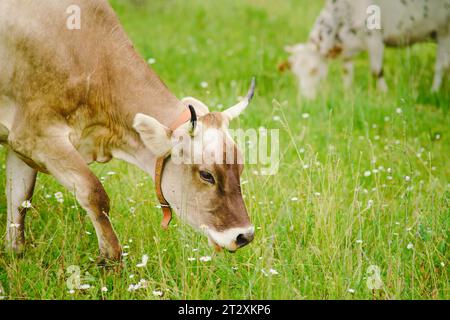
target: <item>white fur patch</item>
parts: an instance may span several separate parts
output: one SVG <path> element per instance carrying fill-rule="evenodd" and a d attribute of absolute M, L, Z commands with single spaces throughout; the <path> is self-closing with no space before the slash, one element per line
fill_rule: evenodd
<path fill-rule="evenodd" d="M 254 233 L 254 226 L 250 226 L 243 228 L 233 228 L 220 232 L 214 230 L 209 228 L 205 230 L 206 232 L 212 239 L 216 244 L 223 248 L 226 248 L 230 250 L 237 250 L 236 241 L 238 235 L 243 234 L 247 234 Z"/>

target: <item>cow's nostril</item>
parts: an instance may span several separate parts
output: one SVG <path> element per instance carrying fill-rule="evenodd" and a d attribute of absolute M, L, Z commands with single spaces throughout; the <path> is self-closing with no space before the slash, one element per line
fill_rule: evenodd
<path fill-rule="evenodd" d="M 249 242 L 247 238 L 243 235 L 245 234 L 239 234 L 236 239 L 236 243 L 238 247 L 246 246 L 245 245 Z"/>
<path fill-rule="evenodd" d="M 242 247 L 246 245 L 252 241 L 253 239 L 253 233 L 249 234 L 239 234 L 236 239 L 236 244 L 238 247 Z"/>

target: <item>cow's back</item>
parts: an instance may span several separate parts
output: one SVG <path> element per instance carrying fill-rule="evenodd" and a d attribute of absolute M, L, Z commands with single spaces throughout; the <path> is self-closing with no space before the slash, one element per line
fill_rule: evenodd
<path fill-rule="evenodd" d="M 445 33 L 450 32 L 450 0 L 434 0 L 430 1 L 424 0 L 407 1 L 395 0 L 374 0 L 374 3 L 380 6 L 381 10 L 381 17 L 384 39 L 386 44 L 395 46 L 398 45 L 405 45 L 426 40 L 439 33 Z"/>
<path fill-rule="evenodd" d="M 108 75 L 108 69 L 113 65 L 110 61 L 117 48 L 121 46 L 131 46 L 114 13 L 106 1 L 100 0 L 1 0 L 0 5 L 0 95 L 7 96 L 25 108 L 28 102 L 48 100 L 46 104 L 58 109 L 62 113 L 66 113 L 80 103 L 80 99 L 85 99 L 88 81 L 93 89 L 96 84 L 103 84 Z M 81 8 L 81 29 L 71 29 L 67 27 L 67 22 L 70 15 L 66 9 L 75 4 Z"/>

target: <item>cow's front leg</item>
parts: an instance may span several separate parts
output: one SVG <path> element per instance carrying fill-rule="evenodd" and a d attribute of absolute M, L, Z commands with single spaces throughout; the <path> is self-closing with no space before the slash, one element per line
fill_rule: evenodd
<path fill-rule="evenodd" d="M 36 179 L 37 171 L 31 168 L 18 157 L 14 151 L 10 150 L 8 152 L 6 166 L 6 187 L 7 207 L 6 242 L 5 240 L 6 249 L 19 253 L 23 251 L 25 241 L 24 230 L 25 217 L 27 209 L 31 204 L 31 198 L 33 194 Z"/>
<path fill-rule="evenodd" d="M 384 46 L 383 39 L 378 35 L 373 35 L 368 38 L 367 42 L 368 50 L 370 58 L 371 72 L 377 83 L 377 89 L 382 92 L 387 92 L 388 88 L 386 82 L 384 78 L 383 64 L 384 54 Z"/>
<path fill-rule="evenodd" d="M 434 78 L 432 88 L 432 92 L 438 92 L 442 84 L 443 79 L 444 75 L 450 67 L 450 34 L 446 35 L 438 35 L 438 45 L 436 57 L 435 70 Z"/>
<path fill-rule="evenodd" d="M 40 154 L 38 158 L 45 168 L 66 188 L 74 193 L 78 202 L 87 212 L 93 224 L 96 231 L 101 257 L 111 260 L 120 260 L 121 256 L 121 248 L 117 237 L 110 222 L 109 217 L 110 206 L 109 205 L 109 198 L 99 180 L 91 171 L 81 156 L 68 140 L 57 139 L 41 143 L 46 146 L 39 150 L 45 150 L 45 153 Z"/>
<path fill-rule="evenodd" d="M 352 86 L 354 77 L 354 65 L 353 61 L 349 59 L 345 59 L 343 62 L 343 81 L 345 88 L 349 88 Z"/>

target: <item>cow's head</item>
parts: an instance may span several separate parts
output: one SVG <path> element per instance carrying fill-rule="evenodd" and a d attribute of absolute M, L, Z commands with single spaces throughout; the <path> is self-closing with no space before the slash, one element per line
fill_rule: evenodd
<path fill-rule="evenodd" d="M 254 228 L 250 221 L 241 192 L 240 177 L 243 169 L 242 158 L 228 131 L 229 122 L 240 115 L 249 103 L 253 95 L 254 82 L 245 100 L 222 112 L 210 112 L 206 105 L 194 98 L 185 98 L 181 101 L 187 106 L 193 107 L 196 115 L 194 119 L 172 131 L 150 116 L 137 114 L 134 121 L 134 127 L 139 133 L 144 144 L 158 157 L 171 152 L 171 157 L 167 159 L 162 176 L 162 190 L 165 198 L 180 217 L 192 226 L 206 234 L 211 245 L 233 251 L 249 243 L 254 238 Z"/>
<path fill-rule="evenodd" d="M 328 70 L 327 61 L 317 50 L 317 48 L 311 43 L 307 43 L 303 44 L 299 44 L 292 46 L 286 46 L 284 50 L 292 55 L 288 58 L 288 63 L 291 70 L 297 78 L 300 94 L 309 99 L 313 99 L 316 97 L 318 88 L 321 80 L 325 78 Z"/>

